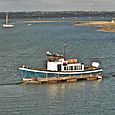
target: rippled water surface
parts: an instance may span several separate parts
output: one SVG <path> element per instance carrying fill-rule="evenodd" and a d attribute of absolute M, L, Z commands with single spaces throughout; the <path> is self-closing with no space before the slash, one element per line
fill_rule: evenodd
<path fill-rule="evenodd" d="M 58 22 L 36 23 L 32 23 L 31 26 L 27 25 L 24 19 L 14 19 L 15 24 L 14 28 L 7 29 L 2 27 L 3 20 L 0 20 L 0 80 L 0 114 L 3 115 L 64 115 L 115 115 L 115 76 L 114 78 L 115 72 L 115 33 L 105 33 L 97 31 L 98 27 L 85 27 L 75 26 L 73 22 Z M 77 58 L 79 62 L 83 62 L 87 65 L 93 61 L 99 61 L 104 70 L 104 80 L 88 81 L 82 81 L 75 83 L 46 84 L 40 85 L 17 84 L 21 82 L 21 76 L 18 74 L 17 67 L 24 64 L 28 66 L 35 67 L 42 67 L 45 63 L 45 52 L 48 50 L 59 53 L 63 54 L 63 45 L 65 42 L 67 46 L 66 55 L 67 58 Z"/>

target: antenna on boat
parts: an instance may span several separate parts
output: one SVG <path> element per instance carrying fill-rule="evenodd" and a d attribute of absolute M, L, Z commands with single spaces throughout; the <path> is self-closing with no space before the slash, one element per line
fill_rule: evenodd
<path fill-rule="evenodd" d="M 63 54 L 65 60 L 66 57 L 66 44 L 64 42 L 64 47 L 63 52 L 64 50 Z"/>

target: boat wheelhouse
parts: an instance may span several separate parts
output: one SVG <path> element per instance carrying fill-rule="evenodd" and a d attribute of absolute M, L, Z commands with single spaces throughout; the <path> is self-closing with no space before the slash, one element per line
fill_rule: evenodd
<path fill-rule="evenodd" d="M 77 59 L 71 59 L 65 60 L 63 56 L 56 53 L 50 53 L 48 50 L 46 53 L 47 57 L 46 64 L 46 68 L 30 68 L 24 65 L 23 66 L 18 68 L 23 78 L 23 81 L 38 81 L 42 79 L 46 79 L 57 78 L 65 79 L 69 77 L 70 78 L 74 77 L 75 78 L 85 78 L 90 76 L 94 76 L 95 77 L 99 76 L 100 79 L 102 74 L 102 70 L 103 71 L 101 67 L 100 69 L 100 64 L 97 62 L 93 62 L 92 65 L 89 66 L 85 66 L 84 63 L 79 63 Z"/>

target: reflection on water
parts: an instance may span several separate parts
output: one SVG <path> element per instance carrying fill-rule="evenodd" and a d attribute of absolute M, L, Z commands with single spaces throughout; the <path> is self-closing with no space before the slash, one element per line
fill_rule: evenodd
<path fill-rule="evenodd" d="M 51 84 L 47 86 L 47 90 L 45 91 L 47 91 L 47 95 L 50 97 L 48 98 L 55 99 L 56 96 L 58 95 L 62 95 L 67 92 L 70 91 L 71 93 L 72 90 L 77 93 L 81 92 L 81 91 L 85 90 L 85 88 L 87 85 L 88 84 L 90 88 L 90 85 L 93 89 L 94 90 L 98 89 L 99 88 L 102 81 L 102 79 L 98 79 L 100 80 L 90 81 L 85 81 L 70 83 L 63 83 L 55 84 Z"/>
<path fill-rule="evenodd" d="M 99 96 L 100 95 L 101 95 L 100 89 L 99 88 L 101 84 L 101 80 L 99 80 L 94 81 L 84 81 L 73 83 L 68 83 L 52 84 L 46 85 L 46 93 L 48 97 L 48 103 L 49 113 L 52 114 L 56 114 L 54 113 L 58 110 L 59 113 L 64 113 L 66 110 L 68 114 L 76 114 L 74 113 L 79 111 L 77 110 L 76 112 L 76 107 L 78 107 L 80 111 L 78 112 L 84 111 L 83 114 L 87 108 L 88 110 L 89 108 L 89 102 L 90 104 L 92 100 L 93 100 L 97 101 L 96 100 Z M 84 108 L 85 110 L 82 109 Z M 84 105 L 83 103 L 84 101 Z"/>

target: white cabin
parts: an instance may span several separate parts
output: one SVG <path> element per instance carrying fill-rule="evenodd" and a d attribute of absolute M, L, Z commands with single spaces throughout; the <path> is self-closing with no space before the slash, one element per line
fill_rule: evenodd
<path fill-rule="evenodd" d="M 58 61 L 50 62 L 49 60 L 47 63 L 47 70 L 54 71 L 84 71 L 84 65 L 85 64 L 76 62 L 72 63 L 68 63 L 68 61 L 64 61 L 64 60 L 63 58 L 61 62 L 60 60 Z"/>

